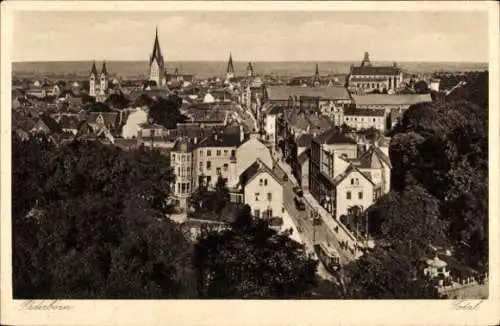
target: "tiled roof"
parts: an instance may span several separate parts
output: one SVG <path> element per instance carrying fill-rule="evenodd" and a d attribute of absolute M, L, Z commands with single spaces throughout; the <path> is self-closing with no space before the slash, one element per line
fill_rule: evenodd
<path fill-rule="evenodd" d="M 275 106 L 271 107 L 271 108 L 267 114 L 270 115 L 276 115 L 282 113 L 283 113 L 284 109 L 283 107 L 278 106 Z"/>
<path fill-rule="evenodd" d="M 381 117 L 385 116 L 385 110 L 383 109 L 348 109 L 344 110 L 344 116 L 376 116 Z"/>
<path fill-rule="evenodd" d="M 221 133 L 217 133 L 207 137 L 198 143 L 198 147 L 238 147 L 241 143 L 239 135 L 232 133 L 227 134 Z"/>
<path fill-rule="evenodd" d="M 68 116 L 64 115 L 64 117 L 63 115 L 59 121 L 59 124 L 62 129 L 77 129 L 80 123 L 80 119 L 76 116 Z"/>
<path fill-rule="evenodd" d="M 314 140 L 316 142 L 320 144 L 356 144 L 356 141 L 349 137 L 348 137 L 343 133 L 337 129 L 336 128 L 332 128 L 317 136 Z"/>
<path fill-rule="evenodd" d="M 43 114 L 40 118 L 40 119 L 49 129 L 52 133 L 56 133 L 58 134 L 63 132 L 60 126 L 55 120 L 48 116 L 44 115 Z"/>
<path fill-rule="evenodd" d="M 165 129 L 165 127 L 161 125 L 148 122 L 144 122 L 146 123 L 140 123 L 139 126 L 140 127 L 144 129 Z"/>
<path fill-rule="evenodd" d="M 342 182 L 350 173 L 354 172 L 358 172 L 362 175 L 373 185 L 375 185 L 374 184 L 369 175 L 363 173 L 357 168 L 352 164 L 350 164 L 346 169 L 346 170 L 338 175 L 333 179 L 329 178 L 334 186 L 336 186 Z"/>
<path fill-rule="evenodd" d="M 178 152 L 182 152 L 189 153 L 196 147 L 194 143 L 188 138 L 184 138 L 177 140 L 172 149 L 172 151 Z"/>
<path fill-rule="evenodd" d="M 351 75 L 376 75 L 391 76 L 398 75 L 401 71 L 401 69 L 397 67 L 387 66 L 377 66 L 379 67 L 373 66 L 359 66 L 357 67 L 351 67 Z"/>
<path fill-rule="evenodd" d="M 269 100 L 288 100 L 292 96 L 300 97 L 301 96 L 319 97 L 321 99 L 329 99 L 333 100 L 342 99 L 350 99 L 349 94 L 346 88 L 333 86 L 334 87 L 311 87 L 289 86 L 267 86 L 266 90 L 267 94 Z"/>
<path fill-rule="evenodd" d="M 89 124 L 96 124 L 99 116 L 100 115 L 103 117 L 104 123 L 107 127 L 114 126 L 117 122 L 118 117 L 118 113 L 116 112 L 89 112 L 86 119 Z"/>
<path fill-rule="evenodd" d="M 410 105 L 422 102 L 431 102 L 432 100 L 430 94 L 406 94 L 396 95 L 374 94 L 369 94 L 367 95 L 353 95 L 353 100 L 357 106 L 370 105 Z"/>
<path fill-rule="evenodd" d="M 311 134 L 307 133 L 301 135 L 297 138 L 296 143 L 298 147 L 310 147 L 311 143 L 314 138 L 315 137 Z"/>
<path fill-rule="evenodd" d="M 361 168 L 372 168 L 373 166 L 374 160 L 377 159 L 384 163 L 389 167 L 391 168 L 392 166 L 389 157 L 386 156 L 379 148 L 375 146 L 371 146 L 369 150 L 367 151 L 357 160 L 356 165 L 357 166 Z"/>
<path fill-rule="evenodd" d="M 299 163 L 300 164 L 302 165 L 309 157 L 310 150 L 308 147 L 308 149 L 303 151 L 298 157 L 297 159 Z"/>
<path fill-rule="evenodd" d="M 257 159 L 254 163 L 249 166 L 240 176 L 240 185 L 245 185 L 255 178 L 258 174 L 262 172 L 266 172 L 270 174 L 279 184 L 281 184 L 281 180 L 280 179 L 271 168 L 270 168 L 263 162 L 259 159 Z"/>

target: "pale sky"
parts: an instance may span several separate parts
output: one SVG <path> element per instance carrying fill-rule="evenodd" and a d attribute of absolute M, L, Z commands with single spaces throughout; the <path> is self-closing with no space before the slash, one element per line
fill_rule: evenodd
<path fill-rule="evenodd" d="M 155 26 L 158 25 L 160 45 L 166 61 L 184 61 L 205 60 L 226 61 L 231 50 L 234 61 L 347 61 L 360 60 L 366 50 L 374 61 L 445 61 L 488 62 L 488 17 L 487 12 L 231 12 L 60 12 L 15 12 L 13 30 L 14 36 L 12 57 L 14 61 L 103 60 L 148 60 L 154 41 Z"/>

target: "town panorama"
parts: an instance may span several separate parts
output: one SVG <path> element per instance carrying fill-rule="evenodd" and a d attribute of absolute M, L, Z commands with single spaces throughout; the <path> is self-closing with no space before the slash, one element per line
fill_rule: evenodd
<path fill-rule="evenodd" d="M 265 299 L 395 299 L 486 298 L 488 294 L 488 73 L 487 69 L 412 71 L 399 62 L 381 63 L 367 48 L 344 73 L 334 73 L 312 61 L 307 74 L 293 76 L 261 72 L 259 62 L 243 62 L 228 51 L 223 68 L 211 78 L 178 68 L 166 59 L 159 29 L 150 31 L 151 49 L 141 77 L 122 76 L 115 71 L 120 63 L 87 60 L 85 76 L 44 71 L 21 74 L 14 67 L 12 85 L 12 160 L 13 288 L 15 298 L 54 299 Z"/>

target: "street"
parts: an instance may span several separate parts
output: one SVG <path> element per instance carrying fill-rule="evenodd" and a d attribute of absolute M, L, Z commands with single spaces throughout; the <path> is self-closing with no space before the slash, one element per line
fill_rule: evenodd
<path fill-rule="evenodd" d="M 293 188 L 297 182 L 296 181 L 291 172 L 291 168 L 284 162 L 279 161 L 279 157 L 274 157 L 276 163 L 288 176 L 288 181 L 282 181 L 283 189 L 283 196 L 284 206 L 288 214 L 297 226 L 302 230 L 301 235 L 303 238 L 305 243 L 310 244 L 311 248 L 315 243 L 325 242 L 329 246 L 335 248 L 339 255 L 341 266 L 352 259 L 352 257 L 341 249 L 339 242 L 334 233 L 325 223 L 315 226 L 313 226 L 313 221 L 311 217 L 316 210 L 306 198 L 302 198 L 305 204 L 305 210 L 301 211 L 296 208 L 294 199 L 296 195 Z M 332 218 L 328 216 L 323 216 L 322 219 L 327 218 Z"/>

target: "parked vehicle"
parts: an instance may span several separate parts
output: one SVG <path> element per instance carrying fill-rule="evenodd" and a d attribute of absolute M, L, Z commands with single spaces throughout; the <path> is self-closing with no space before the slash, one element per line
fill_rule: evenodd
<path fill-rule="evenodd" d="M 294 193 L 295 193 L 298 195 L 296 196 L 303 197 L 303 191 L 300 187 L 296 186 L 293 189 Z"/>
<path fill-rule="evenodd" d="M 304 211 L 305 209 L 305 204 L 301 198 L 299 197 L 295 197 L 295 204 L 297 209 L 301 211 Z"/>

